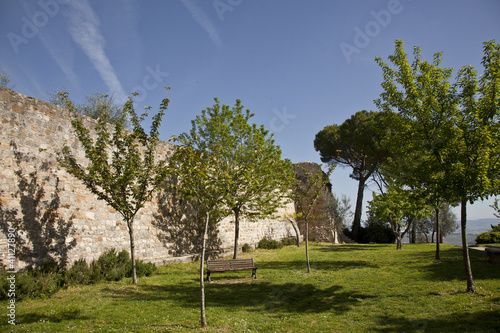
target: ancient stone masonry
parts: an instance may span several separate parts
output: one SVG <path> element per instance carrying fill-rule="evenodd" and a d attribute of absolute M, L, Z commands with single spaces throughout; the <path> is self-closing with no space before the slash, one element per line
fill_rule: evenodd
<path fill-rule="evenodd" d="M 332 202 L 333 199 L 331 185 L 327 178 L 327 182 L 321 194 L 313 208 L 313 210 L 309 219 L 309 240 L 338 243 L 339 241 L 339 230 L 335 229 L 339 227 L 334 224 L 332 209 L 333 209 Z M 324 177 L 327 177 L 318 164 L 311 162 L 302 162 L 294 164 L 294 170 L 296 173 L 298 179 L 305 179 L 305 173 L 314 174 L 318 172 L 322 172 Z M 305 223 L 302 218 L 298 218 L 298 223 L 301 234 L 305 234 Z"/>
<path fill-rule="evenodd" d="M 0 87 L 0 260 L 7 257 L 6 233 L 9 228 L 16 228 L 16 257 L 21 268 L 23 263 L 38 263 L 49 256 L 69 264 L 81 258 L 91 261 L 110 248 L 130 250 L 127 227 L 123 221 L 121 215 L 86 189 L 84 185 L 57 164 L 57 154 L 65 143 L 71 147 L 79 161 L 84 161 L 84 154 L 73 131 L 69 111 L 61 107 Z M 151 202 L 139 211 L 135 221 L 135 229 L 137 258 L 156 263 L 164 263 L 188 258 L 197 253 L 197 244 L 193 244 L 191 235 L 198 235 L 197 222 L 178 224 L 182 222 L 196 221 L 194 213 L 188 204 L 170 194 L 160 193 L 152 198 Z M 262 220 L 254 222 L 242 221 L 240 229 L 240 244 L 255 245 L 262 238 L 280 239 L 286 237 L 293 237 L 295 233 L 290 222 L 282 217 L 270 220 Z M 234 225 L 228 217 L 211 234 L 211 249 L 219 252 L 232 247 L 234 235 Z M 167 158 L 173 149 L 171 143 L 161 142 L 157 152 L 160 158 Z M 92 119 L 84 117 L 84 124 L 88 129 L 97 123 Z M 292 203 L 281 211 L 282 215 L 295 211 Z"/>

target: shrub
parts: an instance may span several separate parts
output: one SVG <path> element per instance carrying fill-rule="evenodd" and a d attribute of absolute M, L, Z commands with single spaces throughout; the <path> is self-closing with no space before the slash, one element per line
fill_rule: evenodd
<path fill-rule="evenodd" d="M 479 244 L 491 244 L 500 243 L 500 232 L 486 232 L 479 234 L 476 238 L 476 243 Z"/>
<path fill-rule="evenodd" d="M 258 248 L 263 249 L 279 249 L 283 247 L 283 243 L 279 242 L 275 240 L 270 240 L 266 238 L 264 238 L 259 242 L 258 247 Z"/>
<path fill-rule="evenodd" d="M 44 261 L 40 267 L 33 268 L 28 266 L 27 271 L 15 273 L 15 299 L 20 300 L 30 297 L 48 297 L 56 292 L 64 286 L 64 277 L 60 266 L 52 258 Z M 7 299 L 10 288 L 10 282 L 7 278 L 9 273 L 5 272 L 1 272 L 0 277 L 0 299 Z"/>
<path fill-rule="evenodd" d="M 297 240 L 294 238 L 283 238 L 281 241 L 281 242 L 284 246 L 295 245 L 297 244 Z"/>
<path fill-rule="evenodd" d="M 250 245 L 246 243 L 245 243 L 242 248 L 242 252 L 247 253 L 247 252 L 251 252 L 252 249 Z"/>
<path fill-rule="evenodd" d="M 97 269 L 99 269 L 103 279 L 109 281 L 118 281 L 127 276 L 128 270 L 128 265 L 131 260 L 127 251 L 123 250 L 117 253 L 115 249 L 110 249 L 109 251 L 105 252 L 98 258 L 97 262 L 98 266 Z"/>
<path fill-rule="evenodd" d="M 136 273 L 137 277 L 150 276 L 154 273 L 156 272 L 157 268 L 153 263 L 146 263 L 142 261 L 138 260 L 136 260 Z M 130 260 L 129 259 L 129 263 L 127 266 L 127 277 L 131 277 L 132 275 L 132 264 L 131 266 L 132 261 Z"/>
<path fill-rule="evenodd" d="M 91 269 L 87 263 L 83 258 L 74 262 L 72 267 L 66 272 L 65 276 L 65 280 L 66 284 L 70 285 L 85 284 L 90 284 L 93 280 L 92 281 L 93 275 L 92 277 Z"/>

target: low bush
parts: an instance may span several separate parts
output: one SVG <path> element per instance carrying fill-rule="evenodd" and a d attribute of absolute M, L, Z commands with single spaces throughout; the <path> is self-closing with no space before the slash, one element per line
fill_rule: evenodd
<path fill-rule="evenodd" d="M 283 238 L 281 241 L 281 242 L 284 246 L 295 245 L 297 244 L 297 240 L 294 238 Z"/>
<path fill-rule="evenodd" d="M 110 281 L 118 281 L 125 277 L 132 277 L 132 262 L 126 250 L 116 252 L 113 248 L 103 254 L 89 265 L 84 259 L 77 260 L 67 271 L 64 271 L 57 262 L 52 259 L 46 260 L 38 267 L 29 267 L 23 272 L 15 273 L 15 291 L 10 290 L 11 282 L 8 278 L 11 274 L 5 271 L 0 271 L 0 299 L 6 299 L 10 298 L 9 293 L 14 292 L 16 299 L 20 300 L 27 298 L 47 297 L 53 294 L 63 287 L 73 285 L 81 285 L 97 283 L 103 280 Z M 154 264 L 136 260 L 136 271 L 137 277 L 150 276 L 158 269 Z"/>
<path fill-rule="evenodd" d="M 275 240 L 271 240 L 266 238 L 264 238 L 259 242 L 258 247 L 258 248 L 263 249 L 279 249 L 283 248 L 283 243 L 279 242 Z"/>
<path fill-rule="evenodd" d="M 251 252 L 252 249 L 250 245 L 246 243 L 245 243 L 242 248 L 242 252 L 247 253 L 247 252 Z"/>
<path fill-rule="evenodd" d="M 476 243 L 479 244 L 493 244 L 500 243 L 500 232 L 486 232 L 479 234 L 476 238 Z"/>

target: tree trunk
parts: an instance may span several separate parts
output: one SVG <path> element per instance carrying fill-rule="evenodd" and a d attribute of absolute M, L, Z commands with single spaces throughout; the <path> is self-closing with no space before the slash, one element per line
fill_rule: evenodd
<path fill-rule="evenodd" d="M 467 291 L 475 293 L 476 289 L 472 274 L 469 253 L 467 238 L 466 221 L 467 214 L 466 210 L 467 200 L 464 196 L 461 201 L 461 229 L 463 257 L 465 271 L 466 275 L 467 283 Z"/>
<path fill-rule="evenodd" d="M 359 242 L 359 232 L 361 224 L 362 207 L 363 201 L 364 188 L 365 186 L 366 178 L 362 177 L 360 177 L 358 185 L 358 189 L 357 196 L 356 205 L 353 223 L 352 230 L 353 238 L 354 241 Z"/>
<path fill-rule="evenodd" d="M 417 223 L 416 221 L 412 223 L 411 236 L 410 244 L 411 242 L 411 244 L 415 244 L 416 243 L 417 235 L 416 229 Z"/>
<path fill-rule="evenodd" d="M 435 258 L 436 260 L 440 260 L 440 256 L 439 235 L 440 234 L 439 229 L 439 208 L 436 208 L 435 211 L 435 218 L 436 222 L 435 226 L 436 232 L 436 249 Z"/>
<path fill-rule="evenodd" d="M 133 284 L 137 285 L 136 265 L 135 260 L 135 246 L 134 237 L 133 220 L 131 219 L 126 221 L 128 228 L 129 232 L 130 244 L 130 252 L 132 264 L 132 274 Z"/>
<path fill-rule="evenodd" d="M 308 246 L 308 221 L 309 220 L 305 219 L 305 227 L 306 231 L 305 236 L 306 239 L 305 240 L 306 254 L 307 270 L 308 273 L 311 273 L 310 263 L 309 259 Z"/>
<path fill-rule="evenodd" d="M 399 233 L 397 235 L 397 250 L 401 250 L 402 248 L 402 235 L 403 234 Z"/>
<path fill-rule="evenodd" d="M 291 223 L 293 228 L 295 232 L 296 237 L 296 241 L 297 247 L 300 247 L 300 235 L 298 227 L 295 222 L 291 219 L 289 217 L 289 222 Z"/>
<path fill-rule="evenodd" d="M 233 209 L 235 216 L 235 233 L 234 248 L 233 259 L 237 259 L 238 257 L 238 249 L 239 233 L 240 229 L 239 231 L 240 224 L 239 226 L 239 218 L 240 210 L 239 208 L 235 208 Z"/>
<path fill-rule="evenodd" d="M 206 242 L 208 230 L 209 218 L 209 212 L 207 212 L 206 215 L 206 219 L 202 243 L 202 251 L 200 261 L 200 283 L 201 305 L 201 327 L 205 327 L 207 325 L 205 313 L 205 301 L 204 278 L 204 266 L 206 246 Z"/>
<path fill-rule="evenodd" d="M 434 237 L 435 231 L 432 231 L 431 238 L 431 243 L 434 243 Z"/>

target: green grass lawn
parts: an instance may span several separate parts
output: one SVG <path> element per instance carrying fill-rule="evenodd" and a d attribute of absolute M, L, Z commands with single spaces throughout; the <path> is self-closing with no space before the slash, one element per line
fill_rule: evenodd
<path fill-rule="evenodd" d="M 395 245 L 345 245 L 313 244 L 310 248 L 312 274 L 306 273 L 305 248 L 288 247 L 278 250 L 262 250 L 240 254 L 242 258 L 253 257 L 258 268 L 258 280 L 250 280 L 251 271 L 244 271 L 213 274 L 214 283 L 206 283 L 207 328 L 199 330 L 199 263 L 179 264 L 159 268 L 159 275 L 140 279 L 137 288 L 128 280 L 117 283 L 103 283 L 90 286 L 74 287 L 58 292 L 52 298 L 21 301 L 16 304 L 16 326 L 8 325 L 6 316 L 2 315 L 0 330 L 10 332 L 142 332 L 169 331 L 240 332 L 500 332 L 500 265 L 488 264 L 486 253 L 471 250 L 471 259 L 477 294 L 465 293 L 466 285 L 460 248 L 446 245 L 441 246 L 441 261 L 434 260 L 434 245 L 404 245 L 402 251 L 395 251 Z M 7 302 L 3 300 L 1 307 L 6 314 Z"/>

